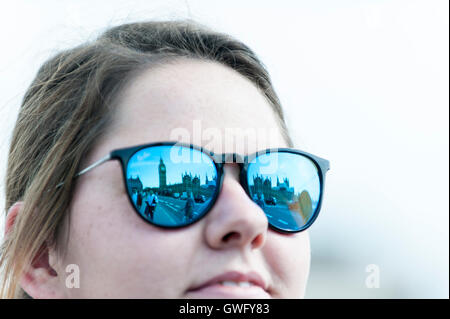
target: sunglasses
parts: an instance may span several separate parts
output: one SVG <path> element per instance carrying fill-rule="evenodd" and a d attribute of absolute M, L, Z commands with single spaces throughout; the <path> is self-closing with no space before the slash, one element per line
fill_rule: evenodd
<path fill-rule="evenodd" d="M 283 233 L 293 233 L 302 231 L 310 227 L 317 217 L 321 207 L 326 173 L 329 169 L 329 161 L 299 150 L 288 148 L 268 149 L 244 156 L 234 153 L 217 154 L 195 145 L 176 142 L 160 142 L 113 150 L 108 155 L 76 174 L 79 176 L 107 161 L 115 159 L 121 162 L 125 186 L 131 204 L 138 215 L 150 224 L 165 228 L 177 228 L 190 225 L 202 219 L 213 207 L 220 193 L 224 176 L 224 163 L 237 163 L 240 167 L 240 183 L 250 199 L 260 207 L 267 217 L 270 228 Z"/>

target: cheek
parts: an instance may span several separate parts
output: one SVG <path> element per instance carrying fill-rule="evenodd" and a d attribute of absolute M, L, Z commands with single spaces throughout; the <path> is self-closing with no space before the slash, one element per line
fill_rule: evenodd
<path fill-rule="evenodd" d="M 269 230 L 264 252 L 265 256 L 270 268 L 273 272 L 273 276 L 275 283 L 278 287 L 284 298 L 296 298 L 303 297 L 309 273 L 310 261 L 310 248 L 309 235 L 306 231 L 290 235 L 279 234 Z"/>
<path fill-rule="evenodd" d="M 86 187 L 81 189 L 74 195 L 70 221 L 69 242 L 65 264 L 74 263 L 80 266 L 80 289 L 75 293 L 84 294 L 89 294 L 94 297 L 128 297 L 132 296 L 137 298 L 158 296 L 173 297 L 183 283 L 180 269 L 184 269 L 183 264 L 189 260 L 189 253 L 194 243 L 185 242 L 185 235 L 181 232 L 173 232 L 169 237 L 166 230 L 154 227 L 141 219 L 130 205 L 127 195 L 123 193 L 109 193 Z M 165 276 L 169 273 L 175 276 Z"/>

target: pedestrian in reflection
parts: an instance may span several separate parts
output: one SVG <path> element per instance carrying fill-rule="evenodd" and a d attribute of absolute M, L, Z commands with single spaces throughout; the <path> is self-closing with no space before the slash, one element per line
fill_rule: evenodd
<path fill-rule="evenodd" d="M 256 203 L 260 206 L 263 210 L 265 206 L 264 200 L 264 196 L 265 195 L 257 193 L 259 194 L 256 195 L 257 199 L 256 197 Z"/>
<path fill-rule="evenodd" d="M 140 210 L 140 209 L 142 205 L 142 195 L 140 191 L 138 191 L 137 195 L 137 199 L 136 203 L 139 210 Z"/>
<path fill-rule="evenodd" d="M 194 207 L 195 204 L 192 192 L 191 192 L 188 197 L 186 202 L 185 209 L 185 218 L 186 222 L 188 222 L 193 219 Z"/>
<path fill-rule="evenodd" d="M 132 200 L 136 205 L 137 203 L 137 192 L 134 188 L 132 195 Z"/>
<path fill-rule="evenodd" d="M 158 197 L 153 192 L 149 192 L 145 202 L 146 203 L 145 214 L 148 218 L 149 217 L 152 221 L 154 217 L 154 212 L 157 204 L 158 202 Z"/>

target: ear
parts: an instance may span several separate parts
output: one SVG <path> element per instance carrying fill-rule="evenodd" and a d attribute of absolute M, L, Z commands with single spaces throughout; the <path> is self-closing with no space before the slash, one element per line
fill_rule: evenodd
<path fill-rule="evenodd" d="M 64 298 L 63 289 L 61 287 L 60 278 L 54 268 L 50 264 L 50 255 L 55 256 L 53 249 L 44 243 L 34 257 L 30 265 L 26 267 L 21 276 L 20 285 L 30 297 L 37 299 L 60 298 Z M 15 221 L 23 206 L 23 202 L 17 202 L 9 208 L 6 219 L 5 236 L 13 229 Z M 53 257 L 52 260 L 56 260 Z"/>
<path fill-rule="evenodd" d="M 6 234 L 10 232 L 12 229 L 16 218 L 20 210 L 23 205 L 23 202 L 17 202 L 13 204 L 8 211 L 6 218 L 5 229 L 4 234 L 6 237 Z"/>

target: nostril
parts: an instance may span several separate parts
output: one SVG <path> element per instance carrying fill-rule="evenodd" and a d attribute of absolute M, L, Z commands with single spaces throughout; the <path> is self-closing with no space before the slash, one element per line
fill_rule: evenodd
<path fill-rule="evenodd" d="M 259 233 L 254 239 L 251 244 L 252 246 L 252 248 L 258 248 L 264 245 L 265 240 L 264 235 L 260 234 Z"/>
<path fill-rule="evenodd" d="M 235 232 L 231 232 L 227 234 L 222 238 L 223 243 L 224 242 L 228 242 L 231 240 L 237 239 L 236 240 L 240 239 L 241 235 L 239 233 Z"/>

